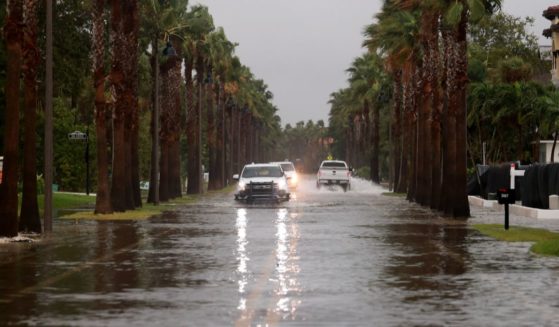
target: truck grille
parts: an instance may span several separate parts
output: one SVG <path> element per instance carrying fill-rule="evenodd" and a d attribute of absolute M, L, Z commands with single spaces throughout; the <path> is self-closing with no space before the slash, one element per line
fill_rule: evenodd
<path fill-rule="evenodd" d="M 277 192 L 278 188 L 277 184 L 272 183 L 274 182 L 271 182 L 267 183 L 251 183 L 247 185 L 247 191 L 252 195 L 257 195 L 255 196 L 264 195 L 272 195 Z"/>

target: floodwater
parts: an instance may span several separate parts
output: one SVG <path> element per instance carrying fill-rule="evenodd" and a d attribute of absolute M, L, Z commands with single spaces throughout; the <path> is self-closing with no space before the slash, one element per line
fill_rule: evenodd
<path fill-rule="evenodd" d="M 234 202 L 232 193 L 207 196 L 197 203 L 143 222 L 56 222 L 54 235 L 38 242 L 0 244 L 0 325 L 79 326 L 316 326 L 550 326 L 559 324 L 559 259 L 530 255 L 528 243 L 501 243 L 482 236 L 468 226 L 468 222 L 441 218 L 400 198 L 383 196 L 381 188 L 356 179 L 347 193 L 335 188 L 316 189 L 310 177 L 303 181 L 291 201 L 277 205 L 263 203 L 250 205 Z M 497 219 L 473 208 L 474 222 Z"/>

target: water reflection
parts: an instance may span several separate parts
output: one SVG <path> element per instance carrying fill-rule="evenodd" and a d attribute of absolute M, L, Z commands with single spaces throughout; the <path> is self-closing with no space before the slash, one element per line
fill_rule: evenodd
<path fill-rule="evenodd" d="M 300 238 L 300 230 L 297 220 L 298 214 L 289 214 L 288 209 L 282 208 L 277 210 L 274 223 L 275 231 L 275 245 L 268 260 L 264 260 L 264 266 L 258 265 L 251 269 L 248 264 L 250 260 L 249 255 L 249 242 L 247 234 L 249 220 L 246 208 L 237 209 L 236 224 L 237 237 L 236 242 L 237 276 L 237 287 L 239 298 L 237 308 L 241 313 L 236 325 L 241 326 L 247 326 L 252 324 L 254 319 L 265 319 L 264 325 L 272 325 L 281 319 L 286 320 L 295 320 L 297 309 L 301 302 L 300 298 L 301 288 L 298 278 L 300 271 L 298 250 L 297 246 Z M 271 291 L 271 296 L 270 300 L 259 298 L 269 286 Z M 257 310 L 263 306 L 267 307 L 265 311 Z M 253 276 L 259 276 L 255 281 Z"/>
<path fill-rule="evenodd" d="M 469 269 L 469 254 L 467 250 L 466 241 L 468 230 L 465 223 L 441 220 L 422 213 L 415 212 L 409 216 L 414 220 L 407 220 L 401 223 L 388 225 L 386 241 L 395 251 L 384 271 L 383 281 L 389 286 L 391 296 L 396 297 L 396 301 L 413 305 L 414 310 L 421 311 L 408 312 L 410 316 L 427 315 L 426 319 L 437 319 L 431 314 L 447 311 L 460 312 L 462 308 L 452 303 L 463 298 L 465 290 L 469 288 L 471 281 L 467 278 L 456 278 L 467 273 Z"/>
<path fill-rule="evenodd" d="M 246 209 L 242 208 L 237 210 L 236 226 L 237 232 L 237 258 L 238 264 L 237 271 L 239 275 L 238 284 L 238 290 L 240 297 L 238 306 L 238 310 L 246 311 L 246 287 L 248 283 L 248 272 L 247 263 L 249 259 L 247 253 L 247 244 L 248 244 L 246 231 L 247 227 L 247 215 Z"/>
<path fill-rule="evenodd" d="M 277 230 L 276 235 L 276 258 L 277 262 L 276 266 L 277 284 L 275 291 L 277 297 L 279 297 L 276 303 L 276 308 L 274 309 L 277 314 L 281 314 L 283 319 L 295 319 L 297 307 L 300 305 L 301 301 L 293 296 L 299 294 L 301 290 L 299 282 L 297 278 L 300 271 L 299 264 L 299 257 L 297 251 L 297 244 L 300 238 L 300 234 L 299 227 L 297 223 L 297 214 L 288 215 L 287 209 L 280 209 L 277 214 L 276 225 Z"/>

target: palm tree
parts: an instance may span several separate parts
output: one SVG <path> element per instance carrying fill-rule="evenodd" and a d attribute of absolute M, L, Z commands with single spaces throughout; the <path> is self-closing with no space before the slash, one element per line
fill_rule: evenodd
<path fill-rule="evenodd" d="M 129 127 L 126 132 L 127 154 L 126 163 L 129 168 L 128 182 L 129 184 L 128 198 L 131 198 L 131 209 L 142 206 L 140 187 L 139 164 L 139 115 L 138 96 L 139 44 L 139 13 L 138 0 L 124 2 L 123 8 L 127 14 L 123 22 L 125 26 L 123 30 L 126 36 L 127 61 L 126 59 L 127 81 L 126 85 L 127 87 L 128 113 Z"/>
<path fill-rule="evenodd" d="M 111 202 L 115 211 L 122 211 L 133 209 L 138 206 L 136 189 L 139 189 L 139 181 L 135 181 L 134 157 L 138 153 L 132 150 L 133 134 L 137 133 L 137 112 L 138 108 L 137 99 L 138 29 L 138 11 L 137 0 L 130 1 L 125 3 L 113 0 L 112 5 L 111 28 L 112 50 L 112 66 L 110 78 L 116 97 L 114 119 L 114 136 L 113 151 L 114 155 L 112 177 Z M 122 15 L 124 10 L 126 14 Z"/>
<path fill-rule="evenodd" d="M 187 96 L 187 124 L 186 129 L 189 146 L 188 151 L 188 181 L 187 194 L 196 194 L 203 193 L 202 172 L 202 107 L 204 96 L 204 83 L 206 71 L 207 50 L 206 37 L 214 29 L 213 20 L 206 7 L 198 5 L 192 7 L 189 17 L 190 26 L 188 30 L 190 34 L 184 39 L 185 57 L 185 69 Z M 194 93 L 194 87 L 192 83 L 192 69 L 196 69 L 196 79 L 198 90 L 198 95 L 195 102 L 192 96 Z"/>
<path fill-rule="evenodd" d="M 371 178 L 373 182 L 380 183 L 379 174 L 379 141 L 380 115 L 379 110 L 380 106 L 376 105 L 375 100 L 377 98 L 380 86 L 380 81 L 383 77 L 381 71 L 382 67 L 378 54 L 370 52 L 358 58 L 353 62 L 352 66 L 347 70 L 350 74 L 350 88 L 355 96 L 362 104 L 367 129 L 364 133 L 364 137 L 370 140 L 370 158 Z M 372 105 L 372 114 L 368 114 Z"/>
<path fill-rule="evenodd" d="M 164 201 L 181 196 L 180 156 L 181 112 L 181 65 L 182 51 L 178 37 L 171 35 L 169 38 L 166 52 L 171 51 L 171 46 L 176 49 L 177 55 L 167 56 L 165 60 L 161 62 L 160 71 L 162 81 L 161 86 L 160 102 L 162 103 L 162 109 L 160 118 L 161 122 L 161 129 L 159 133 L 161 147 L 160 168 L 160 181 L 159 190 L 160 200 Z"/>
<path fill-rule="evenodd" d="M 159 204 L 160 174 L 159 156 L 160 150 L 160 137 L 159 133 L 160 129 L 161 96 L 160 92 L 161 80 L 160 65 L 168 65 L 167 60 L 172 60 L 174 69 L 172 76 L 176 79 L 180 74 L 180 64 L 175 56 L 176 52 L 180 53 L 184 52 L 178 41 L 184 39 L 188 26 L 187 8 L 188 0 L 165 2 L 154 1 L 147 3 L 143 6 L 142 25 L 145 37 L 151 45 L 151 50 L 149 54 L 150 59 L 152 82 L 152 109 L 151 128 L 152 144 L 150 182 L 147 202 Z M 181 112 L 174 108 L 173 122 L 169 123 L 174 132 L 172 146 L 165 148 L 164 160 L 169 163 L 165 168 L 166 184 L 165 189 L 171 193 L 173 197 L 181 195 L 180 171 L 180 156 L 178 146 L 180 135 L 179 120 L 176 116 Z M 179 96 L 180 80 L 174 82 L 174 93 Z M 165 49 L 160 48 L 161 40 L 165 45 Z M 164 56 L 162 61 L 161 55 L 162 51 Z M 163 128 L 166 132 L 169 127 Z"/>
<path fill-rule="evenodd" d="M 447 68 L 446 90 L 448 99 L 448 109 L 446 114 L 448 122 L 445 138 L 449 159 L 448 166 L 449 170 L 448 181 L 444 181 L 453 191 L 450 195 L 450 201 L 444 201 L 448 204 L 445 209 L 446 213 L 455 217 L 469 217 L 469 206 L 466 189 L 467 179 L 467 138 L 466 121 L 467 117 L 466 100 L 468 79 L 467 74 L 467 30 L 470 20 L 475 21 L 480 19 L 485 15 L 492 13 L 501 6 L 501 0 L 481 0 L 471 1 L 461 0 L 459 1 L 445 1 L 448 7 L 447 16 L 447 22 L 450 30 L 446 34 L 446 53 L 448 63 Z"/>
<path fill-rule="evenodd" d="M 108 166 L 108 162 L 106 118 L 105 83 L 105 70 L 104 57 L 105 53 L 104 12 L 105 0 L 96 0 L 93 10 L 93 31 L 92 35 L 93 51 L 93 67 L 95 95 L 96 138 L 97 146 L 97 170 L 98 174 L 95 213 L 102 214 L 112 213 L 112 208 L 109 183 Z"/>
<path fill-rule="evenodd" d="M 16 236 L 18 232 L 18 219 L 17 215 L 18 197 L 17 185 L 18 179 L 18 172 L 19 106 L 19 93 L 22 51 L 21 38 L 22 40 L 22 31 L 20 27 L 23 23 L 22 4 L 22 0 L 8 0 L 7 4 L 8 14 L 6 18 L 4 29 L 4 37 L 6 41 L 6 82 L 5 86 L 6 104 L 5 115 L 4 148 L 3 179 L 0 185 L 0 236 L 11 237 Z"/>
<path fill-rule="evenodd" d="M 215 189 L 219 189 L 225 187 L 225 147 L 224 130 L 226 125 L 225 118 L 226 109 L 225 104 L 225 85 L 228 80 L 229 71 L 232 66 L 232 56 L 235 48 L 235 44 L 229 41 L 226 36 L 223 28 L 218 28 L 215 32 L 211 33 L 208 40 L 211 46 L 211 51 L 210 55 L 212 60 L 213 74 L 215 82 L 215 100 L 217 109 L 216 113 L 215 132 L 211 132 L 215 135 L 215 149 L 210 148 L 210 153 L 215 152 L 214 179 L 212 179 L 212 172 L 210 172 L 210 183 Z"/>
<path fill-rule="evenodd" d="M 37 93 L 37 69 L 40 58 L 37 42 L 38 19 L 37 14 L 38 4 L 38 0 L 24 0 L 24 30 L 23 45 L 24 67 L 23 74 L 24 78 L 25 106 L 25 131 L 24 154 L 23 179 L 23 193 L 21 213 L 19 223 L 19 230 L 32 232 L 41 233 L 41 225 L 37 200 L 37 174 L 36 127 Z"/>
<path fill-rule="evenodd" d="M 409 200 L 416 199 L 415 188 L 411 187 L 415 181 L 417 168 L 415 162 L 421 162 L 422 151 L 416 150 L 415 143 L 410 132 L 415 129 L 415 118 L 417 114 L 415 98 L 419 93 L 420 83 L 416 82 L 416 76 L 419 66 L 420 48 L 416 41 L 418 34 L 417 11 L 404 10 L 391 1 L 386 1 L 381 12 L 377 16 L 378 22 L 367 27 L 364 33 L 366 38 L 363 45 L 369 48 L 370 53 L 380 51 L 385 57 L 385 64 L 388 71 L 392 76 L 394 86 L 392 142 L 392 183 L 396 192 L 402 193 L 407 191 Z M 403 122 L 402 117 L 406 118 L 406 126 L 402 135 L 402 128 Z"/>

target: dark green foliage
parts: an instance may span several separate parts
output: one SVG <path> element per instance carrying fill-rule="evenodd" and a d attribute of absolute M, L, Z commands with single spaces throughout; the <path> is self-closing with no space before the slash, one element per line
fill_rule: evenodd
<path fill-rule="evenodd" d="M 77 119 L 78 115 L 77 109 L 70 108 L 70 100 L 59 99 L 55 99 L 54 106 L 54 141 L 54 183 L 59 185 L 59 189 L 65 191 L 77 191 L 84 192 L 86 182 L 85 141 L 73 141 L 68 139 L 68 133 L 78 130 L 85 132 L 88 126 Z M 95 190 L 95 145 L 95 131 L 92 124 L 89 129 L 90 155 L 90 162 L 91 190 Z"/>
<path fill-rule="evenodd" d="M 328 135 L 323 121 L 319 120 L 316 124 L 311 120 L 306 123 L 303 121 L 297 122 L 294 128 L 288 123 L 283 131 L 283 149 L 275 160 L 281 160 L 288 159 L 294 162 L 298 159 L 303 165 L 305 172 L 311 173 L 315 172 L 321 161 L 325 160 L 330 150 L 328 145 L 323 142 L 324 138 Z"/>
<path fill-rule="evenodd" d="M 487 69 L 484 63 L 480 60 L 476 58 L 472 58 L 469 62 L 468 71 L 468 76 L 471 82 L 482 82 L 486 79 L 487 73 Z"/>
<path fill-rule="evenodd" d="M 534 19 L 529 17 L 525 18 L 515 17 L 501 12 L 493 16 L 487 17 L 470 27 L 469 33 L 471 41 L 469 45 L 469 56 L 485 63 L 491 77 L 496 77 L 496 70 L 501 62 L 505 59 L 515 57 L 521 58 L 527 64 L 533 68 L 533 74 L 537 75 L 548 72 L 550 68 L 549 64 L 540 60 L 538 49 L 538 40 L 537 36 L 528 32 L 528 27 L 534 24 Z"/>

